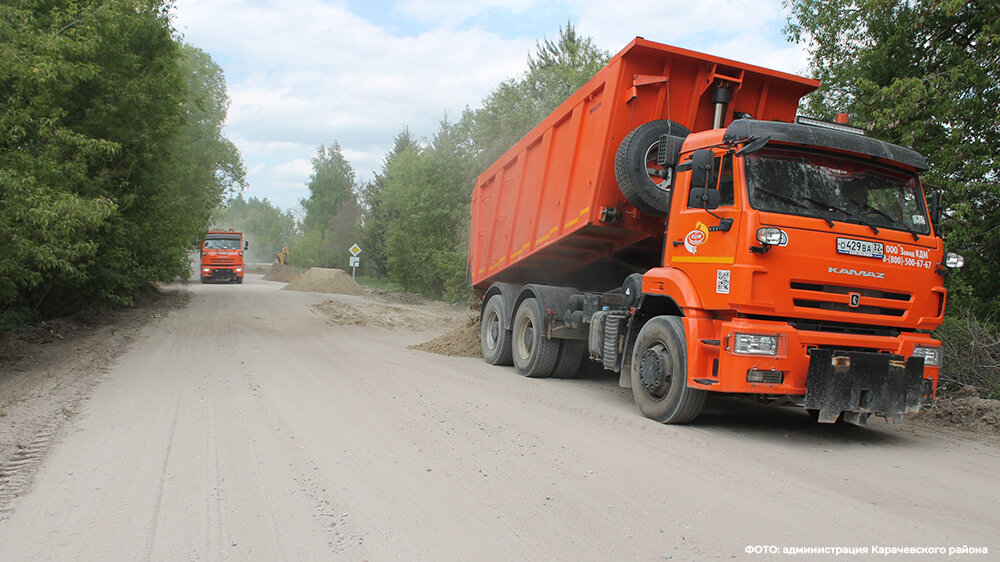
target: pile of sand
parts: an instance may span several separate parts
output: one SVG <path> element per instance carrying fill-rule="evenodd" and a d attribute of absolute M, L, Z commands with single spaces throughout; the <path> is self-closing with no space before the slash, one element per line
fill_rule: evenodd
<path fill-rule="evenodd" d="M 953 396 L 936 399 L 931 407 L 913 416 L 914 419 L 930 421 L 940 424 L 959 427 L 979 433 L 985 433 L 1000 434 L 1000 400 L 982 399 L 974 387 L 969 386 L 961 390 Z"/>
<path fill-rule="evenodd" d="M 468 319 L 465 325 L 436 338 L 421 344 L 410 346 L 410 349 L 414 349 L 448 356 L 471 357 L 482 357 L 480 338 L 480 316 L 476 314 Z"/>
<path fill-rule="evenodd" d="M 349 273 L 339 269 L 311 268 L 303 275 L 292 281 L 281 289 L 309 292 L 353 295 L 364 296 L 364 291 L 361 286 L 356 283 Z"/>
<path fill-rule="evenodd" d="M 264 275 L 263 279 L 269 281 L 274 281 L 287 283 L 297 279 L 302 276 L 292 268 L 282 264 L 275 264 L 272 268 L 272 270 Z"/>

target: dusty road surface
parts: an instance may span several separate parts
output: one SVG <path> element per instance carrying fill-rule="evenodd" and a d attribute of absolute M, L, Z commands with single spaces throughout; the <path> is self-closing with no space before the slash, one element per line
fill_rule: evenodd
<path fill-rule="evenodd" d="M 914 425 L 817 426 L 803 412 L 715 400 L 693 426 L 662 426 L 638 416 L 629 391 L 617 387 L 617 379 L 593 376 L 575 380 L 530 380 L 476 359 L 440 356 L 406 348 L 441 333 L 428 328 L 462 312 L 429 305 L 413 305 L 405 323 L 334 323 L 314 305 L 329 299 L 351 310 L 396 314 L 407 308 L 354 297 L 280 291 L 282 285 L 250 277 L 244 285 L 188 285 L 190 303 L 148 323 L 85 395 L 37 460 L 30 484 L 0 512 L 0 560 L 601 560 L 812 559 L 782 552 L 797 548 L 853 549 L 856 559 L 902 559 L 910 556 L 881 554 L 873 549 L 945 549 L 944 554 L 912 556 L 922 560 L 945 559 L 949 548 L 988 549 L 988 554 L 966 554 L 949 559 L 995 560 L 1000 548 L 1000 448 L 996 439 Z M 0 485 L 17 472 L 17 455 L 2 467 Z"/>

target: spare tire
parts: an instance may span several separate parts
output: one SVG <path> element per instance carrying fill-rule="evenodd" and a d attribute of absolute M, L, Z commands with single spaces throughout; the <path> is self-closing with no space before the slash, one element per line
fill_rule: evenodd
<path fill-rule="evenodd" d="M 650 172 L 664 169 L 656 163 L 660 137 L 665 134 L 685 138 L 690 132 L 686 127 L 669 120 L 654 120 L 641 125 L 629 133 L 620 144 L 615 159 L 615 173 L 621 192 L 636 209 L 645 214 L 658 217 L 665 217 L 669 214 L 670 204 L 670 186 L 665 184 L 666 179 L 654 174 Z"/>

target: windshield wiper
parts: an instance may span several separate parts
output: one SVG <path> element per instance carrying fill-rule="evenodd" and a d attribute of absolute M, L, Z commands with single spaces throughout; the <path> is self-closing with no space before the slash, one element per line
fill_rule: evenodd
<path fill-rule="evenodd" d="M 773 191 L 759 187 L 755 187 L 754 189 L 781 201 L 782 201 L 809 212 L 807 216 L 814 218 L 818 218 L 825 221 L 830 227 L 834 227 L 834 222 L 828 218 L 818 214 L 810 207 L 796 200 Z"/>
<path fill-rule="evenodd" d="M 903 227 L 913 237 L 914 241 L 920 240 L 918 234 L 914 231 L 904 222 L 893 217 L 880 209 L 869 204 L 860 202 L 852 198 L 848 198 L 849 201 L 860 208 L 877 214 L 887 219 L 892 223 Z"/>
<path fill-rule="evenodd" d="M 849 217 L 855 220 L 861 224 L 870 228 L 876 235 L 879 232 L 877 227 L 869 222 L 846 209 L 836 206 L 831 202 L 823 201 L 804 196 L 803 199 L 813 203 L 824 207 L 828 210 L 842 213 L 845 217 Z"/>

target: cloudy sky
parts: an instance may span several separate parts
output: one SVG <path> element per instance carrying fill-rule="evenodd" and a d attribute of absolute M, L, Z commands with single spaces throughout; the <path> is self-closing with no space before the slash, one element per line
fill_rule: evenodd
<path fill-rule="evenodd" d="M 306 186 L 311 170 L 310 159 L 319 145 L 338 142 L 361 179 L 371 178 L 396 135 L 405 125 L 419 138 L 430 138 L 444 114 L 458 117 L 466 106 L 475 108 L 498 82 L 522 73 L 538 39 L 557 38 L 560 27 L 570 20 L 581 34 L 592 37 L 601 48 L 615 54 L 636 36 L 793 73 L 804 73 L 808 62 L 802 49 L 786 42 L 781 32 L 786 19 L 779 0 L 614 0 L 399 0 L 176 0 L 174 24 L 187 42 L 208 52 L 225 71 L 231 102 L 225 134 L 240 148 L 248 171 L 248 196 L 265 197 L 280 208 L 294 208 L 308 193 Z"/>

